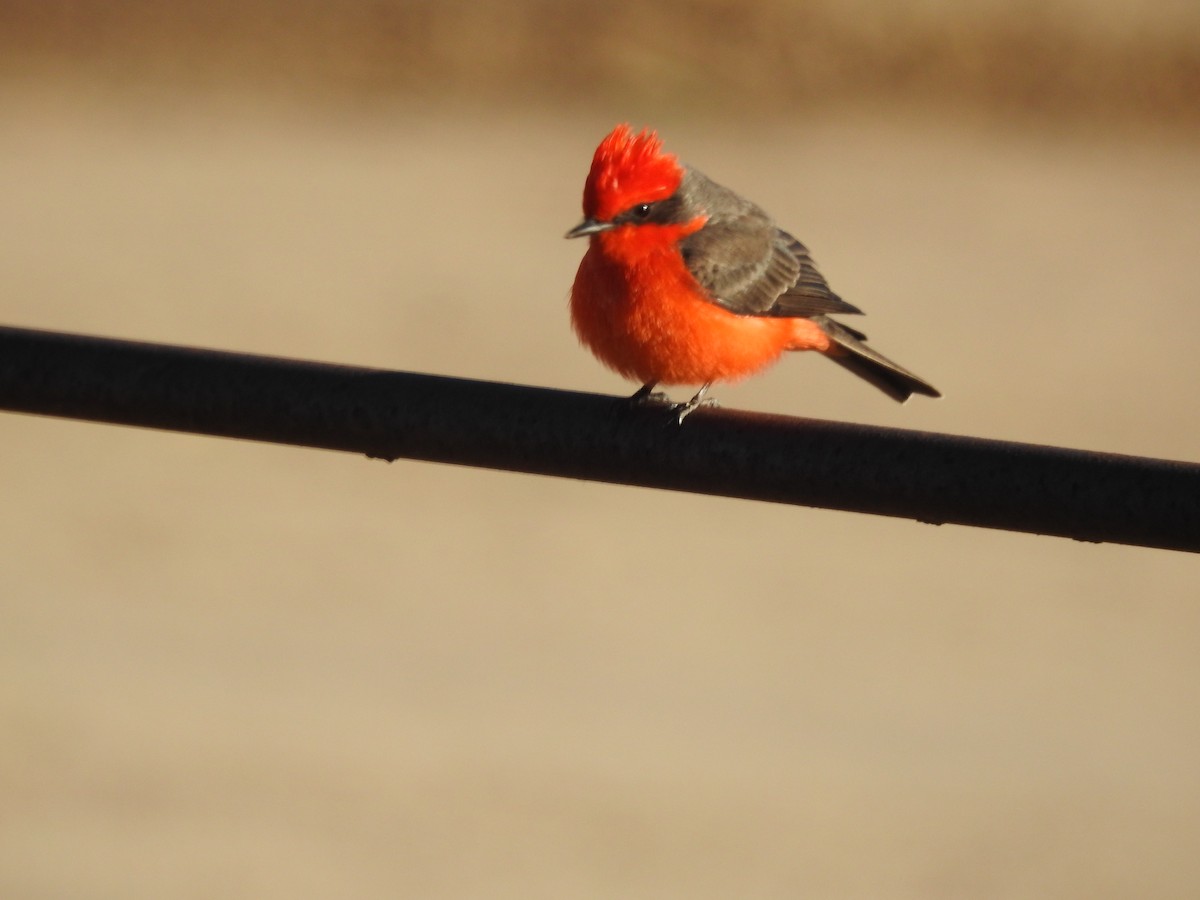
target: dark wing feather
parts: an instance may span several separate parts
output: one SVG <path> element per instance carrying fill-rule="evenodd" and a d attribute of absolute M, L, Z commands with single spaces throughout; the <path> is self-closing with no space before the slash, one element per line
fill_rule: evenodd
<path fill-rule="evenodd" d="M 780 317 L 809 317 L 827 313 L 860 314 L 860 310 L 837 296 L 815 267 L 807 248 L 789 234 L 778 229 L 763 215 L 744 214 L 733 219 L 711 222 L 681 241 L 681 251 L 691 273 L 717 304 L 737 314 Z"/>
<path fill-rule="evenodd" d="M 831 290 L 826 280 L 817 270 L 808 249 L 793 236 L 781 230 L 777 230 L 777 243 L 782 243 L 799 264 L 799 275 L 794 284 L 780 296 L 770 311 L 771 315 L 789 317 L 809 317 L 825 313 L 861 314 L 861 310 L 843 300 Z"/>
<path fill-rule="evenodd" d="M 702 228 L 682 239 L 679 247 L 689 271 L 716 304 L 742 316 L 807 317 L 828 313 L 859 314 L 859 310 L 836 295 L 818 272 L 806 247 L 791 235 L 777 228 L 762 209 L 689 168 L 679 191 L 678 204 L 685 209 L 706 211 L 710 217 Z"/>
<path fill-rule="evenodd" d="M 688 269 L 716 304 L 742 315 L 772 315 L 772 309 L 779 297 L 792 288 L 801 274 L 801 264 L 776 237 L 776 230 L 763 215 L 743 214 L 733 218 L 709 222 L 702 229 L 682 239 L 680 248 Z"/>

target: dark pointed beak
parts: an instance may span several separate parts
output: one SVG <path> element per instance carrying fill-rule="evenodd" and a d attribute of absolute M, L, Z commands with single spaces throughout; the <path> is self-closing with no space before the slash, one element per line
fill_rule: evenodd
<path fill-rule="evenodd" d="M 613 223 L 601 221 L 589 218 L 584 220 L 565 234 L 565 238 L 569 239 L 592 235 L 610 229 L 614 227 Z"/>

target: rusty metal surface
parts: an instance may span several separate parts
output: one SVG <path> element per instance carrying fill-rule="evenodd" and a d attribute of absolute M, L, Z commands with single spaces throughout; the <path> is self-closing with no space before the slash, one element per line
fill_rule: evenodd
<path fill-rule="evenodd" d="M 0 408 L 12 411 L 362 453 L 380 459 L 408 458 L 912 518 L 925 522 L 958 524 L 1200 552 L 1200 465 L 931 433 L 722 410 L 699 410 L 679 428 L 664 408 L 633 409 L 611 397 L 522 386 L 0 327 Z"/>

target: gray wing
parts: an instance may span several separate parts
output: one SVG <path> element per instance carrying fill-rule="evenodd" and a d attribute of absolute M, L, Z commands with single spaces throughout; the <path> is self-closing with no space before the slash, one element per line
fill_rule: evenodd
<path fill-rule="evenodd" d="M 688 269 L 714 302 L 733 312 L 744 315 L 768 315 L 778 299 L 796 284 L 801 272 L 800 263 L 785 245 L 776 240 L 774 227 L 768 222 L 750 213 L 711 222 L 681 241 L 680 249 Z"/>
<path fill-rule="evenodd" d="M 785 244 L 787 250 L 798 262 L 799 274 L 794 284 L 781 294 L 769 311 L 770 315 L 790 317 L 807 317 L 828 313 L 861 314 L 861 310 L 845 301 L 832 291 L 824 277 L 818 272 L 807 248 L 793 236 L 781 230 L 777 230 L 776 241 Z"/>
<path fill-rule="evenodd" d="M 710 218 L 704 227 L 681 240 L 679 247 L 690 272 L 716 304 L 740 315 L 806 317 L 829 313 L 853 314 L 861 311 L 837 296 L 817 270 L 806 247 L 789 234 L 777 228 L 762 209 L 690 168 L 681 186 L 682 200 L 688 208 L 709 210 Z"/>

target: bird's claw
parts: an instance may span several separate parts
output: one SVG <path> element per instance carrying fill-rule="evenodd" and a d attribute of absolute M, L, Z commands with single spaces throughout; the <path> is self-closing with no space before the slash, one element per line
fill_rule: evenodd
<path fill-rule="evenodd" d="M 656 392 L 652 389 L 656 386 L 656 383 L 652 382 L 644 385 L 628 398 L 629 406 L 638 407 L 649 405 L 670 404 L 670 397 L 664 392 Z"/>
<path fill-rule="evenodd" d="M 668 394 L 661 391 L 654 391 L 656 392 L 639 393 L 629 398 L 630 404 L 636 407 L 658 405 L 677 405 L 672 403 Z"/>
<path fill-rule="evenodd" d="M 637 408 L 654 405 L 665 405 L 672 415 L 671 422 L 677 427 L 681 425 L 686 417 L 701 406 L 708 406 L 715 407 L 719 405 L 716 400 L 705 396 L 711 383 L 704 385 L 689 401 L 674 404 L 666 393 L 653 391 L 656 383 L 649 383 L 644 385 L 627 400 L 628 408 Z"/>
<path fill-rule="evenodd" d="M 719 407 L 719 402 L 714 398 L 702 398 L 696 397 L 686 402 L 673 404 L 670 411 L 676 415 L 675 424 L 681 426 L 685 418 L 697 409 L 704 407 Z"/>

